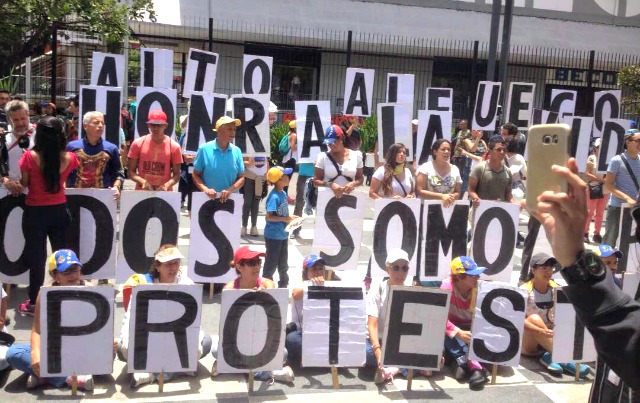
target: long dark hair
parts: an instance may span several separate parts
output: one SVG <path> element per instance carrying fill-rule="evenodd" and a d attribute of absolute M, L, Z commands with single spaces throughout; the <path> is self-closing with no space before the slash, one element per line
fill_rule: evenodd
<path fill-rule="evenodd" d="M 66 142 L 62 123 L 58 118 L 51 116 L 46 116 L 37 122 L 35 137 L 35 143 L 33 150 L 38 153 L 41 159 L 41 164 L 40 168 L 43 175 L 46 187 L 46 191 L 50 193 L 57 193 L 60 189 L 60 178 L 61 152 L 65 150 Z"/>
<path fill-rule="evenodd" d="M 400 143 L 395 143 L 390 146 L 385 155 L 384 175 L 381 184 L 384 195 L 388 196 L 392 194 L 392 183 L 394 170 L 397 165 L 396 158 L 400 151 L 404 149 L 406 153 L 406 148 L 404 144 Z"/>
<path fill-rule="evenodd" d="M 443 138 L 436 140 L 432 145 L 432 150 L 431 148 L 433 160 L 435 161 L 435 155 L 437 151 L 438 151 L 442 144 L 447 143 L 451 146 L 451 142 L 448 139 Z"/>

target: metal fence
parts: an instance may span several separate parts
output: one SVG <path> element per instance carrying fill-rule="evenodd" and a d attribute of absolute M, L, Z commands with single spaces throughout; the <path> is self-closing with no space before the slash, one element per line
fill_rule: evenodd
<path fill-rule="evenodd" d="M 215 91 L 231 95 L 241 92 L 242 54 L 266 55 L 274 58 L 272 101 L 283 111 L 293 111 L 295 100 L 330 100 L 332 113 L 338 113 L 343 107 L 345 69 L 349 66 L 375 69 L 374 104 L 385 101 L 387 72 L 415 74 L 415 111 L 425 107 L 425 88 L 430 87 L 448 87 L 454 90 L 454 120 L 470 116 L 478 81 L 486 78 L 489 43 L 482 42 L 374 34 L 341 30 L 325 30 L 300 27 L 263 25 L 244 22 L 203 18 L 183 21 L 182 26 L 131 22 L 132 37 L 129 52 L 129 96 L 134 96 L 139 80 L 139 64 L 135 63 L 137 47 L 169 48 L 174 50 L 174 87 L 181 93 L 189 48 L 212 50 L 220 55 Z M 617 89 L 617 71 L 623 66 L 640 63 L 640 56 L 515 45 L 511 45 L 506 82 L 536 82 L 535 108 L 548 108 L 552 88 L 574 89 L 578 91 L 577 115 L 590 115 L 594 91 L 605 89 Z M 89 83 L 92 51 L 107 51 L 103 45 L 71 33 L 58 51 L 56 94 L 60 97 L 76 94 L 80 85 Z M 49 99 L 52 61 L 48 54 L 21 65 L 15 73 L 20 76 L 19 93 L 27 93 L 26 70 L 30 70 L 30 100 Z M 635 105 L 624 110 L 628 116 L 637 117 L 639 108 Z M 623 95 L 629 95 L 623 88 Z"/>

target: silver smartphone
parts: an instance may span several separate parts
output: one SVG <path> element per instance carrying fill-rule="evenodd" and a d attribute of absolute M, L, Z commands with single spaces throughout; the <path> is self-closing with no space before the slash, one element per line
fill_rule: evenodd
<path fill-rule="evenodd" d="M 566 192 L 568 188 L 566 180 L 561 176 L 551 172 L 551 165 L 565 165 L 570 156 L 571 138 L 571 127 L 566 124 L 544 124 L 532 126 L 529 130 L 527 141 L 528 160 L 527 165 L 527 187 L 526 202 L 528 209 L 536 210 L 538 196 L 545 191 Z"/>

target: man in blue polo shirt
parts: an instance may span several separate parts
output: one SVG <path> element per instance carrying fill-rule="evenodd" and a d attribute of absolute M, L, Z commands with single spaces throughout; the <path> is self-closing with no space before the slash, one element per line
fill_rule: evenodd
<path fill-rule="evenodd" d="M 197 188 L 213 199 L 220 195 L 220 201 L 225 202 L 229 196 L 244 185 L 244 164 L 241 150 L 230 142 L 234 139 L 236 127 L 241 124 L 240 120 L 231 118 L 227 116 L 223 116 L 216 122 L 215 127 L 217 138 L 200 146 L 197 152 L 194 164 L 193 181 Z"/>
<path fill-rule="evenodd" d="M 119 198 L 124 178 L 124 174 L 121 166 L 119 148 L 115 145 L 102 138 L 105 126 L 103 113 L 96 111 L 86 112 L 82 121 L 87 137 L 68 142 L 65 150 L 75 153 L 80 163 L 79 167 L 68 176 L 67 183 L 67 188 L 109 188 L 113 190 L 115 199 Z"/>

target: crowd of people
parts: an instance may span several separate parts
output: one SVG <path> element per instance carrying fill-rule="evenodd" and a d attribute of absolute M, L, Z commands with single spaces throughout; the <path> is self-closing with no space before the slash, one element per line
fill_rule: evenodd
<path fill-rule="evenodd" d="M 331 125 L 324 133 L 325 152 L 320 152 L 315 163 L 296 163 L 297 130 L 295 121 L 289 122 L 288 147 L 282 166 L 269 166 L 266 158 L 244 155 L 233 141 L 239 120 L 224 115 L 215 123 L 216 139 L 201 145 L 195 156 L 183 152 L 179 142 L 164 134 L 169 122 L 163 110 L 150 110 L 147 121 L 149 133 L 122 147 L 104 140 L 104 114 L 94 111 L 77 116 L 77 99 L 69 99 L 70 119 L 59 119 L 47 105 L 34 123 L 29 104 L 19 99 L 10 100 L 6 91 L 0 91 L 0 107 L 7 122 L 0 122 L 0 160 L 2 184 L 13 197 L 25 192 L 25 263 L 29 270 L 29 298 L 20 305 L 17 312 L 35 316 L 30 345 L 13 345 L 6 354 L 8 364 L 29 374 L 28 388 L 48 383 L 58 387 L 69 383 L 69 378 L 39 378 L 39 290 L 43 284 L 47 238 L 55 252 L 46 265 L 55 286 L 86 284 L 81 278 L 82 264 L 72 250 L 65 249 L 65 232 L 72 220 L 65 197 L 65 188 L 109 188 L 118 200 L 126 177 L 135 183 L 136 190 L 171 191 L 182 181 L 189 181 L 181 190 L 190 201 L 192 192 L 199 191 L 223 203 L 240 190 L 245 194 L 241 236 L 258 236 L 257 222 L 259 200 L 266 198 L 265 254 L 244 247 L 235 252 L 233 265 L 239 277 L 223 288 L 229 289 L 289 288 L 288 247 L 290 240 L 300 237 L 300 227 L 287 232 L 287 225 L 302 215 L 306 183 L 331 192 L 337 199 L 355 191 L 364 184 L 364 159 L 360 148 L 362 141 L 358 117 L 347 116 L 342 125 Z M 520 204 L 526 192 L 527 167 L 523 155 L 527 137 L 509 122 L 502 126 L 500 133 L 486 138 L 481 131 L 469 130 L 467 120 L 462 120 L 452 140 L 439 139 L 432 144 L 432 159 L 418 167 L 407 160 L 407 147 L 399 142 L 390 146 L 373 173 L 368 191 L 370 198 L 416 198 L 441 201 L 445 208 L 468 196 L 473 211 L 485 200 Z M 559 173 L 566 176 L 573 186 L 571 196 L 585 202 L 579 233 L 583 242 L 599 244 L 598 253 L 610 273 L 615 275 L 621 253 L 617 248 L 622 203 L 635 205 L 640 188 L 640 133 L 633 127 L 623 136 L 623 152 L 609 160 L 604 176 L 597 172 L 600 139 L 594 139 L 583 179 L 577 178 L 575 163 Z M 548 202 L 541 195 L 539 212 L 532 212 L 524 245 L 520 284 L 528 295 L 522 354 L 539 357 L 545 369 L 554 374 L 565 372 L 587 376 L 589 366 L 552 362 L 550 352 L 554 326 L 552 291 L 557 285 L 551 278 L 553 271 L 576 262 L 555 251 L 559 246 L 556 217 L 562 213 L 553 209 L 554 203 L 568 203 L 557 196 L 546 195 Z M 451 273 L 439 286 L 452 292 L 443 350 L 456 379 L 469 382 L 470 389 L 482 389 L 488 375 L 482 364 L 467 358 L 475 291 L 480 274 L 485 270 L 463 255 L 452 260 Z M 382 366 L 381 353 L 385 303 L 391 286 L 405 284 L 409 270 L 409 259 L 405 251 L 390 250 L 385 261 L 388 278 L 373 285 L 367 273 L 367 330 L 366 365 L 375 368 L 375 382 L 384 382 L 406 370 Z M 294 368 L 300 366 L 302 329 L 302 296 L 307 285 L 317 285 L 336 277 L 318 255 L 309 255 L 302 261 L 303 277 L 300 286 L 292 288 L 292 326 L 288 327 L 286 341 L 287 358 L 282 370 L 264 374 L 259 377 L 291 382 Z M 174 245 L 164 245 L 156 252 L 153 266 L 147 275 L 134 275 L 123 288 L 125 311 L 132 286 L 143 283 L 192 283 L 180 270 L 182 256 Z M 557 257 L 532 253 L 540 226 L 547 231 Z M 125 361 L 128 341 L 127 325 L 113 349 Z M 155 381 L 159 374 L 135 374 L 131 385 L 135 387 Z M 215 343 L 209 335 L 201 334 L 201 357 L 207 354 Z M 295 199 L 288 194 L 288 185 L 296 169 L 298 173 Z M 89 390 L 93 384 L 90 374 L 79 379 L 81 386 Z M 3 293 L 0 324 L 5 324 L 6 299 Z M 591 219 L 595 217 L 593 237 L 589 236 Z M 620 287 L 619 276 L 608 275 Z M 601 236 L 605 208 L 605 232 Z M 164 374 L 165 380 L 172 379 L 173 374 Z M 289 211 L 289 204 L 295 204 L 292 215 Z M 186 118 L 180 121 L 186 131 Z M 278 285 L 273 281 L 277 269 Z"/>

